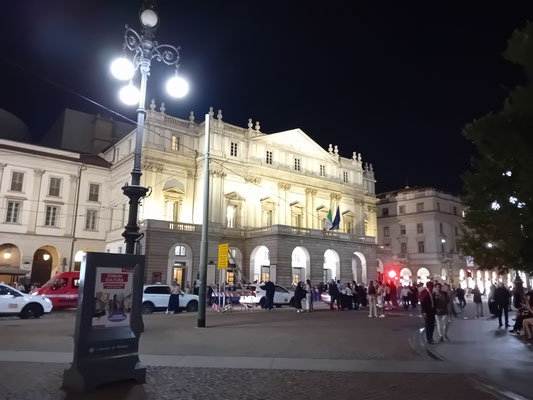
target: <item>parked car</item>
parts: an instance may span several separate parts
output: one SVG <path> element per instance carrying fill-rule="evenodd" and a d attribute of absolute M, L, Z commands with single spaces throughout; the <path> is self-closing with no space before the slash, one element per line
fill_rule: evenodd
<path fill-rule="evenodd" d="M 49 314 L 53 307 L 52 302 L 47 298 L 42 296 L 25 294 L 7 285 L 0 283 L 0 316 L 18 316 L 22 319 L 34 318 L 38 318 L 47 313 Z"/>
<path fill-rule="evenodd" d="M 153 284 L 151 285 L 144 285 L 142 303 L 142 310 L 143 314 L 150 314 L 156 311 L 165 311 L 167 308 L 171 291 L 171 285 Z M 196 312 L 198 309 L 198 304 L 199 296 L 192 294 L 184 294 L 179 296 L 179 308 L 191 312 Z"/>
<path fill-rule="evenodd" d="M 265 286 L 261 284 L 247 286 L 249 293 L 244 293 L 240 298 L 240 303 L 243 304 L 259 305 L 261 308 L 265 308 L 266 300 L 266 295 Z M 274 304 L 276 307 L 280 307 L 284 305 L 293 306 L 293 300 L 294 292 L 290 291 L 283 287 L 279 285 L 275 285 Z"/>
<path fill-rule="evenodd" d="M 55 309 L 60 308 L 66 308 L 77 307 L 78 296 L 80 276 L 79 270 L 74 272 L 63 272 L 58 274 L 52 278 L 41 287 L 30 292 L 31 295 L 39 295 L 50 299 Z"/>

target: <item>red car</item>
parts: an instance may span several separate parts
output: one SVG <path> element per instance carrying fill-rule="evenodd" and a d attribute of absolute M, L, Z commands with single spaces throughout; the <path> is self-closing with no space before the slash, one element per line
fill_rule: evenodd
<path fill-rule="evenodd" d="M 54 309 L 61 308 L 66 308 L 77 307 L 78 294 L 80 274 L 79 272 L 63 272 L 58 274 L 47 282 L 41 287 L 30 292 L 33 295 L 41 295 L 50 299 L 53 305 Z"/>

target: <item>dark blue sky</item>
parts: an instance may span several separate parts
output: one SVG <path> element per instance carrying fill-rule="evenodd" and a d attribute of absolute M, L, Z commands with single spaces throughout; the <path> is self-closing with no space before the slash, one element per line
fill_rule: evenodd
<path fill-rule="evenodd" d="M 154 66 L 147 97 L 166 102 L 168 114 L 186 118 L 192 109 L 199 119 L 211 107 L 223 109 L 224 120 L 245 127 L 248 117 L 261 122 L 262 131 L 269 133 L 299 127 L 325 148 L 330 143 L 337 144 L 342 155 L 350 157 L 353 150 L 363 153 L 363 160 L 373 162 L 378 180 L 378 192 L 403 187 L 407 178 L 410 186 L 427 185 L 458 192 L 461 188 L 460 174 L 467 168 L 473 149 L 460 134 L 465 123 L 499 108 L 508 89 L 523 80 L 521 71 L 500 57 L 513 30 L 524 26 L 533 16 L 533 5 L 520 1 L 491 6 L 484 2 L 464 2 L 449 5 L 435 2 L 327 2 L 314 7 L 310 1 L 182 1 L 160 0 L 161 23 L 157 33 L 158 42 L 181 45 L 181 70 L 190 82 L 191 92 L 184 100 L 171 100 L 164 93 L 163 86 L 170 67 Z M 140 1 L 106 1 L 27 0 L 2 4 L 8 19 L 1 27 L 4 39 L 0 105 L 26 121 L 36 139 L 42 136 L 65 107 L 106 114 L 89 103 L 45 82 L 43 76 L 133 118 L 135 111 L 120 104 L 116 95 L 121 85 L 109 75 L 109 63 L 121 50 L 125 23 L 137 29 Z M 9 59 L 26 68 L 22 70 L 4 62 Z"/>

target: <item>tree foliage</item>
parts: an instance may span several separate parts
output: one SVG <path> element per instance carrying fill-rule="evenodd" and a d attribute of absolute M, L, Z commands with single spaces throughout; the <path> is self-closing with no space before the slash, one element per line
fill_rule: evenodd
<path fill-rule="evenodd" d="M 508 60 L 520 66 L 524 69 L 527 82 L 511 91 L 499 112 L 491 113 L 467 125 L 464 129 L 464 136 L 473 143 L 477 151 L 477 155 L 472 161 L 470 170 L 463 176 L 465 194 L 463 198 L 466 210 L 465 225 L 461 247 L 464 253 L 473 256 L 476 263 L 483 268 L 504 271 L 511 268 L 525 270 L 533 273 L 533 222 L 531 210 L 533 198 L 533 24 L 528 24 L 525 28 L 514 32 L 503 55 Z M 494 201 L 496 207 L 496 211 L 491 206 Z"/>

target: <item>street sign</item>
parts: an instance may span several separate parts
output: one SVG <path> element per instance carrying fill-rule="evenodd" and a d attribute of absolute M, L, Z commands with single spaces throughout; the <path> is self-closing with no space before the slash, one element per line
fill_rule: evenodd
<path fill-rule="evenodd" d="M 229 268 L 228 267 L 228 257 L 229 245 L 230 244 L 227 243 L 223 244 L 219 244 L 218 265 L 218 269 L 220 270 Z"/>

